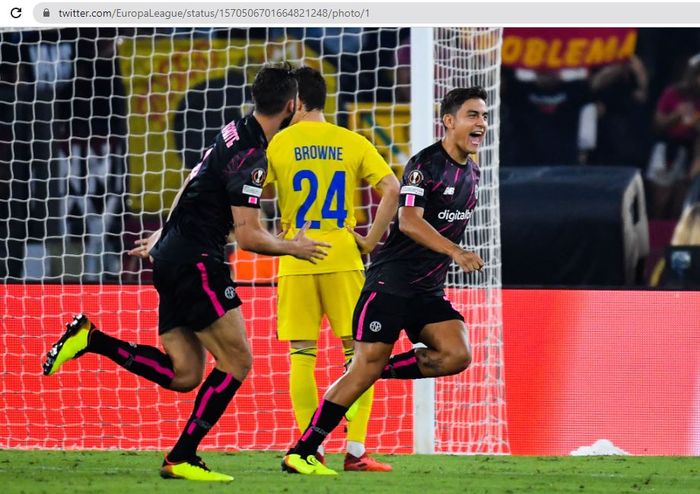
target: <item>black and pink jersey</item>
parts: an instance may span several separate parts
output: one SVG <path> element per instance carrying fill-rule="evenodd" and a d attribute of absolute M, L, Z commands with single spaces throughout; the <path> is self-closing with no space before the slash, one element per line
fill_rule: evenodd
<path fill-rule="evenodd" d="M 404 171 L 402 182 L 399 207 L 424 207 L 424 219 L 445 237 L 458 244 L 462 241 L 465 229 L 477 203 L 480 171 L 477 165 L 470 157 L 466 164 L 459 164 L 450 157 L 440 141 L 421 151 L 410 159 Z M 404 296 L 412 296 L 421 294 L 441 296 L 444 292 L 444 285 L 451 258 L 433 251 L 418 244 L 400 231 L 397 224 L 392 230 L 386 242 L 377 254 L 368 270 L 364 291 L 375 291 Z"/>
<path fill-rule="evenodd" d="M 223 261 L 227 235 L 234 226 L 230 206 L 259 208 L 263 185 L 267 170 L 266 148 L 267 140 L 261 126 L 251 114 L 240 120 L 228 123 L 217 136 L 213 144 L 204 151 L 201 161 L 194 167 L 183 193 L 170 218 L 165 224 L 160 239 L 150 253 L 154 258 L 178 263 L 190 263 L 205 257 Z"/>

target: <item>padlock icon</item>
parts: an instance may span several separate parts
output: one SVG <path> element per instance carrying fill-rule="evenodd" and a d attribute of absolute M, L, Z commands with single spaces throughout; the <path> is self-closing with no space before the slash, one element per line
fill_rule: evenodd
<path fill-rule="evenodd" d="M 43 17 L 47 18 L 50 17 L 50 10 L 47 8 L 46 7 L 43 11 Z"/>

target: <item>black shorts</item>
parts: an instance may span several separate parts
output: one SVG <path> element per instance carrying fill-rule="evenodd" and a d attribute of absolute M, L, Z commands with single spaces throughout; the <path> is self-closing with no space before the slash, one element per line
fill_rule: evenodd
<path fill-rule="evenodd" d="M 463 316 L 458 312 L 446 298 L 437 296 L 426 296 L 404 297 L 381 292 L 365 291 L 361 295 L 356 305 L 353 317 L 353 337 L 356 341 L 393 343 L 398 340 L 401 330 L 405 330 L 410 340 L 414 343 L 418 342 L 422 329 L 428 324 L 451 320 L 464 320 Z"/>
<path fill-rule="evenodd" d="M 242 302 L 236 292 L 236 284 L 232 281 L 228 266 L 222 262 L 203 260 L 194 264 L 180 264 L 159 260 L 154 260 L 153 283 L 159 295 L 159 335 L 177 327 L 184 327 L 194 331 L 202 330 L 224 315 L 227 311 L 241 306 Z"/>

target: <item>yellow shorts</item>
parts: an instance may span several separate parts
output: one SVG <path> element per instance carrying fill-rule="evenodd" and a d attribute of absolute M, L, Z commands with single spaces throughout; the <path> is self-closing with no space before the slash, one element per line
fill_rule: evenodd
<path fill-rule="evenodd" d="M 352 271 L 306 275 L 296 275 L 280 276 L 278 284 L 278 339 L 283 341 L 306 340 L 316 341 L 319 337 L 322 318 L 326 315 L 334 334 L 340 338 L 352 338 L 352 322 L 353 312 L 364 283 L 364 271 Z"/>

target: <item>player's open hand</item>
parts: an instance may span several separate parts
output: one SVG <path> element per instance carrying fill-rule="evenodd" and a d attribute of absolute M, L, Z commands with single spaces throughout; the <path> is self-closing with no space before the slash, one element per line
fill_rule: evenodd
<path fill-rule="evenodd" d="M 152 257 L 150 256 L 150 252 L 157 241 L 160 237 L 161 229 L 159 229 L 153 233 L 147 238 L 135 240 L 136 247 L 128 251 L 128 255 L 145 259 L 149 259 L 153 261 Z"/>
<path fill-rule="evenodd" d="M 308 238 L 305 234 L 311 224 L 307 221 L 303 228 L 299 230 L 292 240 L 296 245 L 292 255 L 298 259 L 307 260 L 315 265 L 318 260 L 321 260 L 326 257 L 327 251 L 323 248 L 329 248 L 332 246 L 325 242 L 321 242 Z"/>
<path fill-rule="evenodd" d="M 459 267 L 466 272 L 480 271 L 484 267 L 484 262 L 477 253 L 464 250 L 457 247 L 451 255 L 452 258 Z"/>
<path fill-rule="evenodd" d="M 368 254 L 372 252 L 376 246 L 376 243 L 372 242 L 366 237 L 360 234 L 350 227 L 346 225 L 346 229 L 352 234 L 359 249 L 361 254 L 364 255 Z"/>

